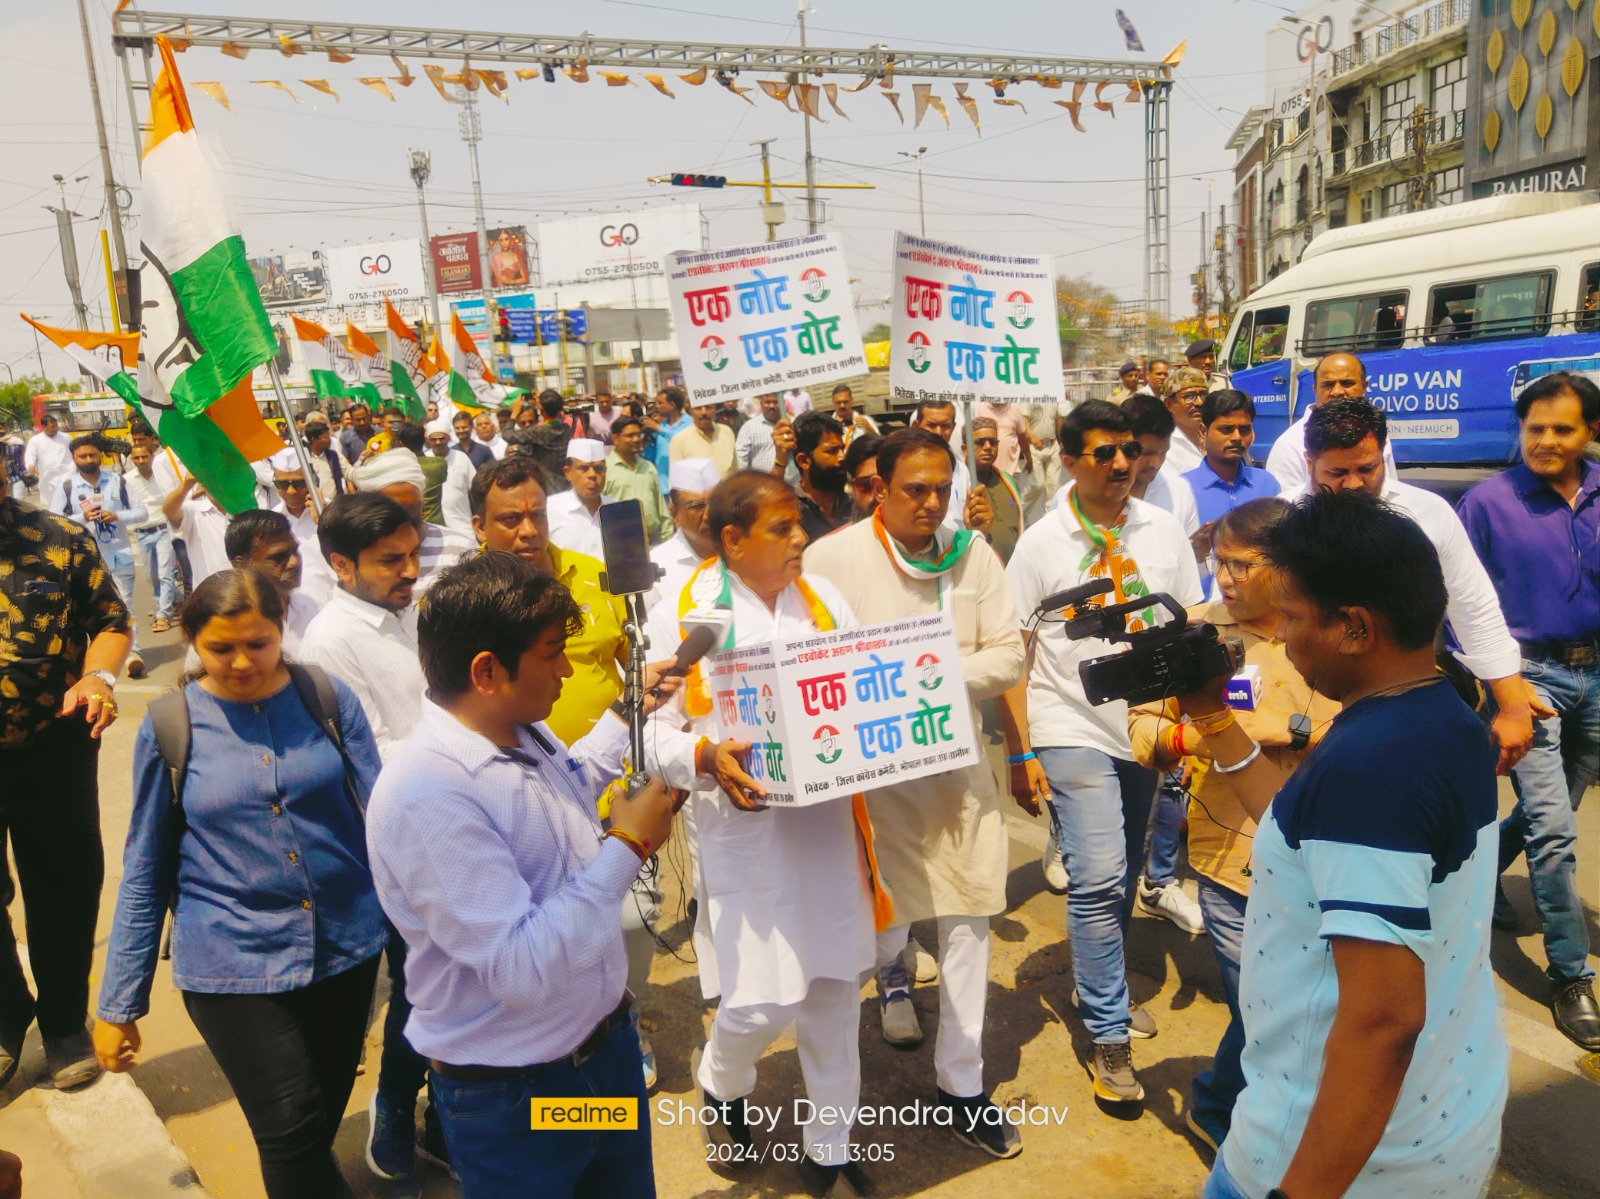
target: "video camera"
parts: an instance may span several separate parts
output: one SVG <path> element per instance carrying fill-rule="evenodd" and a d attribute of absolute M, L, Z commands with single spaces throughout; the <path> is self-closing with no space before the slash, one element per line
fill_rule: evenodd
<path fill-rule="evenodd" d="M 1062 622 L 1069 640 L 1093 637 L 1129 645 L 1127 651 L 1081 662 L 1078 668 L 1088 701 L 1095 706 L 1120 699 L 1135 705 L 1197 691 L 1205 682 L 1235 673 L 1243 660 L 1243 643 L 1238 637 L 1221 638 L 1216 627 L 1207 623 L 1189 626 L 1185 610 L 1170 596 L 1161 592 L 1107 607 L 1096 598 L 1114 590 L 1110 579 L 1100 579 L 1051 595 L 1040 604 L 1041 613 L 1067 609 L 1071 613 Z M 1126 617 L 1155 605 L 1163 607 L 1174 619 L 1134 632 L 1127 632 Z"/>

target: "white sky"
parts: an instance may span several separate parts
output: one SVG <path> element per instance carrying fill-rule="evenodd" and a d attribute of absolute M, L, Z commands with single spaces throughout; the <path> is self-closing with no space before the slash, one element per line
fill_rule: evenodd
<path fill-rule="evenodd" d="M 1009 91 L 1028 111 L 995 106 L 989 88 L 974 83 L 984 131 L 975 133 L 946 81 L 935 85 L 951 116 L 949 129 L 931 109 L 917 130 L 909 78 L 896 80 L 906 125 L 874 88 L 839 98 L 850 118 L 812 124 L 819 182 L 873 182 L 878 191 L 823 192 L 859 286 L 863 327 L 885 318 L 890 246 L 895 228 L 916 229 L 916 168 L 895 152 L 924 146 L 928 234 L 977 247 L 1054 255 L 1060 273 L 1086 275 L 1132 300 L 1142 291 L 1142 124 L 1139 106 L 1119 104 L 1116 119 L 1085 106 L 1083 135 L 1051 101 L 1066 95 L 1025 84 Z M 407 147 L 431 150 L 430 221 L 433 234 L 472 226 L 467 153 L 456 132 L 456 115 L 408 59 L 418 82 L 390 102 L 354 81 L 361 75 L 395 73 L 388 59 L 363 56 L 348 64 L 254 52 L 243 62 L 197 47 L 177 59 L 187 81 L 222 81 L 234 105 L 232 116 L 191 88 L 196 123 L 238 197 L 237 217 L 251 253 L 418 236 L 414 188 L 407 172 Z M 774 178 L 803 180 L 802 121 L 756 90 L 754 108 L 715 85 L 675 87 L 672 101 L 645 85 L 612 89 L 593 72 L 587 85 L 511 81 L 509 107 L 484 99 L 483 185 L 489 226 L 698 200 L 709 214 L 714 246 L 763 240 L 754 190 L 690 191 L 645 183 L 646 177 L 687 170 L 759 179 L 758 138 L 774 137 Z M 75 2 L 0 4 L 0 261 L 0 363 L 19 373 L 37 370 L 33 335 L 14 315 L 19 309 L 64 326 L 72 322 L 53 218 L 42 206 L 58 202 L 51 174 L 90 178 L 68 184 L 91 326 L 105 327 L 104 272 L 98 255 L 103 195 Z M 1267 0 L 1121 0 L 1153 62 L 1188 37 L 1173 103 L 1173 298 L 1178 313 L 1190 311 L 1188 278 L 1199 256 L 1199 220 L 1212 179 L 1212 207 L 1230 201 L 1233 154 L 1223 145 L 1244 109 L 1265 99 L 1264 33 L 1290 7 Z M 140 0 L 144 9 L 247 15 L 314 10 L 325 19 L 572 35 L 578 33 L 715 42 L 797 44 L 793 0 L 479 0 L 469 8 L 410 0 Z M 817 0 L 808 20 L 812 45 L 945 49 L 1031 49 L 1044 54 L 1127 57 L 1110 0 Z M 125 95 L 109 39 L 111 0 L 88 0 L 118 180 L 138 191 Z M 802 231 L 800 193 L 788 192 L 788 236 Z M 340 103 L 296 83 L 301 78 L 328 78 Z M 301 103 L 249 81 L 279 79 L 293 86 Z M 44 350 L 51 376 L 71 374 L 68 359 Z"/>

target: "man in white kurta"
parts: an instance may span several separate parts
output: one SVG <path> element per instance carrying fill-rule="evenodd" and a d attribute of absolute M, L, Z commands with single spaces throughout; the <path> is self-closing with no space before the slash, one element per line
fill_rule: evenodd
<path fill-rule="evenodd" d="M 690 789 L 699 839 L 698 917 L 694 936 L 704 996 L 721 998 L 696 1078 L 709 1104 L 735 1104 L 754 1091 L 757 1059 L 790 1023 L 794 1023 L 808 1100 L 848 1111 L 859 1101 L 860 1068 L 857 1038 L 860 978 L 874 966 L 874 931 L 869 882 L 850 800 L 837 800 L 799 807 L 743 811 L 717 785 L 710 771 L 722 736 L 715 712 L 690 717 L 685 707 L 693 676 L 682 690 L 652 716 L 645 737 L 647 768 L 675 787 Z M 770 605 L 720 558 L 696 572 L 678 596 L 655 606 L 648 621 L 652 644 L 667 646 L 682 640 L 682 618 L 692 615 L 728 628 L 721 648 L 742 648 L 858 623 L 850 607 L 827 580 L 798 579 L 784 587 Z M 815 1121 L 802 1127 L 806 1155 L 816 1166 L 846 1168 L 851 1121 L 827 1125 Z M 762 512 L 791 512 L 798 532 L 798 506 L 782 483 L 765 475 L 777 498 L 763 498 Z M 718 528 L 718 540 L 727 555 L 730 533 Z M 751 472 L 742 472 L 722 484 L 731 487 Z"/>
<path fill-rule="evenodd" d="M 1020 1135 L 988 1098 L 983 1085 L 982 1038 L 988 980 L 989 918 L 1005 910 L 1008 842 L 999 791 L 987 760 L 971 767 L 867 792 L 880 873 L 896 903 L 892 926 L 878 937 L 879 987 L 885 1038 L 911 1045 L 921 1040 L 902 956 L 911 922 L 936 918 L 939 938 L 940 1010 L 934 1065 L 940 1104 L 953 1109 L 955 1135 L 999 1157 L 1020 1153 Z M 811 545 L 804 560 L 809 575 L 833 582 L 860 620 L 867 624 L 950 611 L 961 646 L 963 675 L 971 704 L 1000 695 L 1022 677 L 1024 652 L 1015 609 L 1003 565 L 981 534 L 943 529 L 954 457 L 941 438 L 924 430 L 906 429 L 888 435 L 878 453 L 880 503 L 874 516 Z M 973 727 L 983 723 L 974 709 Z"/>

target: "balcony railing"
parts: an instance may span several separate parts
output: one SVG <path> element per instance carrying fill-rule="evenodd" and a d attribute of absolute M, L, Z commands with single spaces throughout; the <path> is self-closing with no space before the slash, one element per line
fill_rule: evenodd
<path fill-rule="evenodd" d="M 1416 153 L 1418 135 L 1422 137 L 1424 147 L 1440 146 L 1463 140 L 1465 111 L 1457 110 L 1428 117 L 1420 123 L 1408 119 L 1403 125 L 1363 142 L 1333 152 L 1333 175 L 1337 177 Z"/>
<path fill-rule="evenodd" d="M 1446 30 L 1468 24 L 1473 0 L 1440 0 L 1431 6 L 1390 23 L 1365 31 L 1350 46 L 1334 53 L 1332 75 L 1337 77 Z"/>

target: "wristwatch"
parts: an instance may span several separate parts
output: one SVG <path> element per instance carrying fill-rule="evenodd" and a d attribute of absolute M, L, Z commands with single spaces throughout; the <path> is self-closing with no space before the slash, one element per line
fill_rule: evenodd
<path fill-rule="evenodd" d="M 89 676 L 95 677 L 104 682 L 108 689 L 114 690 L 116 685 L 116 676 L 107 670 L 101 669 L 86 672 L 86 677 Z"/>

